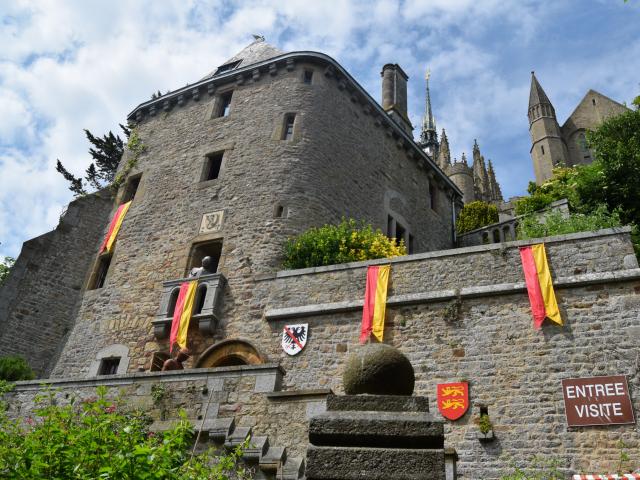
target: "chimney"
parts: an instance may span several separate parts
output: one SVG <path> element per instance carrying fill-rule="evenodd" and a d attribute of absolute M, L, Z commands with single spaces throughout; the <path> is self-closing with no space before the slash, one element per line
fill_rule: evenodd
<path fill-rule="evenodd" d="M 413 128 L 407 114 L 407 83 L 408 77 L 398 64 L 384 64 L 381 74 L 382 80 L 382 107 L 394 120 L 402 126 L 407 133 L 412 133 Z"/>

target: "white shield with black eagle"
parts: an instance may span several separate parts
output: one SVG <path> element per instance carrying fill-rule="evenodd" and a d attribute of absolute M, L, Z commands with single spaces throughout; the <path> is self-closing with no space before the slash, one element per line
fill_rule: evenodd
<path fill-rule="evenodd" d="M 308 335 L 308 324 L 296 324 L 294 325 L 285 325 L 283 330 L 282 339 L 282 347 L 285 352 L 290 355 L 296 355 L 305 347 Z"/>

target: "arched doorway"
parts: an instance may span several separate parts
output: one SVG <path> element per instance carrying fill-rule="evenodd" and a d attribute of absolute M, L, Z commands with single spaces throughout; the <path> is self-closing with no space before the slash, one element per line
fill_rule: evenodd
<path fill-rule="evenodd" d="M 206 368 L 230 366 L 247 365 L 260 364 L 265 363 L 265 359 L 255 347 L 247 341 L 238 339 L 229 339 L 220 342 L 208 348 L 202 353 L 195 366 L 197 368 Z"/>

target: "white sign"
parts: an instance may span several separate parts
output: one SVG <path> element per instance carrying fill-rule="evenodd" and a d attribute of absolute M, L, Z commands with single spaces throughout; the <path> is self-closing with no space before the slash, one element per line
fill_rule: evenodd
<path fill-rule="evenodd" d="M 207 213 L 203 215 L 200 228 L 199 233 L 208 233 L 220 231 L 222 229 L 224 217 L 224 210 L 220 210 L 215 212 Z"/>

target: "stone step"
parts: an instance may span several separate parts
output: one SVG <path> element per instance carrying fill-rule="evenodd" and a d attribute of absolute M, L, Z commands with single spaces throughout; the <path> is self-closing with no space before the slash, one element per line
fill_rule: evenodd
<path fill-rule="evenodd" d="M 267 436 L 252 436 L 248 447 L 244 449 L 243 454 L 243 458 L 247 463 L 256 464 L 260 461 L 264 454 L 265 455 L 269 448 L 269 442 Z"/>
<path fill-rule="evenodd" d="M 227 438 L 235 428 L 235 418 L 217 418 L 205 420 L 202 428 L 203 432 L 207 432 L 209 441 L 210 440 L 221 444 L 225 442 Z"/>
<path fill-rule="evenodd" d="M 231 433 L 231 434 L 227 436 L 225 441 L 224 446 L 228 448 L 234 448 L 239 445 L 241 445 L 248 437 L 250 438 L 252 434 L 252 427 L 236 427 Z"/>
<path fill-rule="evenodd" d="M 259 463 L 259 467 L 263 472 L 271 474 L 275 474 L 283 463 L 286 461 L 286 449 L 283 447 L 278 447 L 270 446 L 265 454 L 260 458 Z"/>
<path fill-rule="evenodd" d="M 281 467 L 278 472 L 276 476 L 277 480 L 299 480 L 304 478 L 305 468 L 305 463 L 303 458 L 297 457 L 287 457 L 285 463 Z"/>

